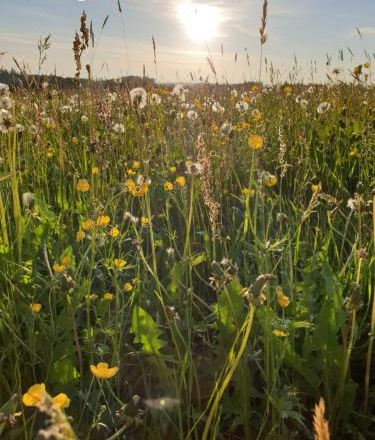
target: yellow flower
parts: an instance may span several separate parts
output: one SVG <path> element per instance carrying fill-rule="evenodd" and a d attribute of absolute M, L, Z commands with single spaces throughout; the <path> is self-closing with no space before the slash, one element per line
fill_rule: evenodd
<path fill-rule="evenodd" d="M 248 145 L 253 151 L 258 150 L 262 148 L 263 146 L 263 137 L 259 135 L 251 134 L 248 139 Z"/>
<path fill-rule="evenodd" d="M 258 89 L 258 86 L 257 85 L 253 85 L 251 88 L 251 90 L 253 93 L 257 93 Z"/>
<path fill-rule="evenodd" d="M 276 294 L 278 302 L 281 308 L 286 308 L 288 307 L 290 303 L 290 299 L 282 292 L 281 288 L 277 287 L 276 290 Z"/>
<path fill-rule="evenodd" d="M 265 178 L 264 181 L 265 185 L 270 188 L 276 185 L 278 181 L 276 176 L 269 173 L 268 173 Z"/>
<path fill-rule="evenodd" d="M 273 332 L 273 336 L 274 335 L 278 337 L 286 337 L 288 334 L 285 332 L 281 330 L 273 330 L 272 334 Z"/>
<path fill-rule="evenodd" d="M 252 196 L 255 194 L 255 190 L 253 189 L 247 188 L 243 188 L 241 192 L 242 192 L 242 193 L 245 197 Z"/>
<path fill-rule="evenodd" d="M 90 294 L 85 295 L 85 298 L 88 300 L 94 301 L 95 300 L 98 298 L 98 295 L 94 293 L 90 293 Z"/>
<path fill-rule="evenodd" d="M 71 265 L 72 261 L 72 257 L 70 255 L 66 255 L 60 259 L 62 260 L 60 261 L 62 265 L 63 265 L 67 268 Z"/>
<path fill-rule="evenodd" d="M 92 167 L 92 175 L 98 175 L 99 173 L 99 168 L 97 166 L 93 166 L 95 167 Z"/>
<path fill-rule="evenodd" d="M 82 229 L 85 230 L 89 230 L 93 228 L 94 224 L 94 223 L 91 219 L 87 219 L 82 222 Z"/>
<path fill-rule="evenodd" d="M 60 273 L 65 271 L 66 270 L 66 266 L 65 266 L 61 264 L 61 265 L 56 263 L 56 264 L 53 265 L 53 269 L 55 273 Z"/>
<path fill-rule="evenodd" d="M 116 238 L 120 235 L 120 232 L 118 228 L 116 227 L 112 227 L 109 233 L 110 236 L 115 239 Z"/>
<path fill-rule="evenodd" d="M 42 305 L 39 303 L 32 303 L 31 305 L 30 303 L 30 308 L 32 312 L 37 314 L 38 313 L 41 311 Z"/>
<path fill-rule="evenodd" d="M 133 287 L 131 283 L 127 282 L 126 282 L 123 287 L 123 290 L 127 293 L 131 292 L 133 289 Z"/>
<path fill-rule="evenodd" d="M 286 95 L 290 95 L 291 94 L 293 89 L 292 90 L 292 86 L 288 85 L 287 84 L 284 88 L 284 92 Z"/>
<path fill-rule="evenodd" d="M 150 219 L 147 217 L 142 216 L 141 218 L 141 222 L 142 226 L 148 226 L 150 223 Z"/>
<path fill-rule="evenodd" d="M 253 121 L 258 122 L 262 119 L 262 115 L 260 111 L 256 109 L 252 111 L 252 117 Z"/>
<path fill-rule="evenodd" d="M 170 191 L 173 190 L 173 183 L 172 183 L 168 181 L 169 182 L 165 182 L 164 184 L 164 188 L 166 191 Z"/>
<path fill-rule="evenodd" d="M 178 169 L 174 166 L 170 166 L 169 170 L 173 175 L 176 171 Z"/>
<path fill-rule="evenodd" d="M 133 161 L 133 168 L 135 169 L 139 169 L 141 165 L 142 164 L 138 161 Z"/>
<path fill-rule="evenodd" d="M 73 145 L 77 145 L 78 143 L 78 139 L 75 137 L 72 138 L 72 143 Z"/>
<path fill-rule="evenodd" d="M 23 399 L 22 400 L 24 405 L 30 407 L 35 407 L 39 406 L 44 397 L 44 396 L 46 392 L 44 383 L 40 384 L 36 384 L 30 387 L 27 392 L 23 395 Z"/>
<path fill-rule="evenodd" d="M 81 229 L 77 231 L 76 236 L 76 241 L 78 242 L 84 240 L 84 239 L 86 236 L 85 232 Z"/>
<path fill-rule="evenodd" d="M 186 184 L 186 180 L 184 176 L 178 176 L 175 181 L 176 185 L 181 186 L 179 187 L 184 187 Z"/>
<path fill-rule="evenodd" d="M 125 260 L 121 259 L 114 259 L 113 262 L 114 267 L 120 270 L 125 268 L 125 267 L 127 263 Z"/>
<path fill-rule="evenodd" d="M 127 179 L 125 183 L 126 188 L 130 191 L 132 191 L 135 187 L 136 186 L 135 182 L 131 179 Z"/>
<path fill-rule="evenodd" d="M 366 61 L 368 62 L 366 62 L 363 64 L 364 68 L 369 69 L 370 67 L 370 62 Z"/>
<path fill-rule="evenodd" d="M 359 152 L 357 148 L 352 148 L 354 149 L 351 149 L 349 153 L 349 157 L 358 157 L 360 156 Z"/>
<path fill-rule="evenodd" d="M 146 182 L 142 182 L 140 185 L 136 185 L 132 188 L 130 190 L 133 196 L 136 197 L 142 197 L 147 193 L 148 189 L 148 185 Z"/>
<path fill-rule="evenodd" d="M 89 182 L 85 179 L 79 179 L 76 185 L 76 187 L 77 191 L 82 192 L 86 192 L 90 190 L 90 186 Z"/>
<path fill-rule="evenodd" d="M 314 194 L 320 191 L 321 189 L 321 184 L 319 183 L 317 184 L 311 184 L 311 189 Z"/>
<path fill-rule="evenodd" d="M 101 362 L 96 365 L 90 365 L 90 369 L 92 373 L 96 378 L 101 379 L 109 379 L 116 375 L 118 371 L 118 367 L 114 367 L 110 368 L 108 364 L 109 363 Z"/>
<path fill-rule="evenodd" d="M 133 176 L 137 174 L 136 173 L 133 169 L 129 169 L 128 168 L 127 173 L 129 176 Z"/>
<path fill-rule="evenodd" d="M 104 292 L 103 299 L 107 301 L 111 301 L 113 298 L 113 294 L 109 292 L 106 292 L 105 294 Z"/>
<path fill-rule="evenodd" d="M 102 214 L 97 218 L 96 222 L 97 226 L 107 226 L 110 222 L 110 217 L 108 215 Z"/>
<path fill-rule="evenodd" d="M 68 397 L 65 393 L 61 393 L 52 398 L 52 400 L 55 406 L 61 409 L 63 409 L 69 407 L 70 403 L 70 399 Z"/>

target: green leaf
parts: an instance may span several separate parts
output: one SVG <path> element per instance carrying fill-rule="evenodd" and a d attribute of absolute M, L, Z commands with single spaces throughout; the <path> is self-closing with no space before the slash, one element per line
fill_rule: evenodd
<path fill-rule="evenodd" d="M 158 338 L 162 333 L 159 327 L 150 314 L 140 307 L 136 305 L 133 310 L 132 317 L 132 322 L 131 331 L 135 336 L 134 342 L 142 344 L 142 352 L 149 354 L 160 355 L 160 349 L 166 345 L 166 342 Z"/>
<path fill-rule="evenodd" d="M 205 261 L 206 261 L 206 257 L 207 258 L 205 253 L 201 253 L 191 257 L 190 261 L 192 266 L 196 266 L 199 265 Z"/>
<path fill-rule="evenodd" d="M 77 380 L 80 376 L 78 371 L 75 367 L 73 363 L 67 356 L 61 359 L 54 362 L 52 366 L 51 373 L 49 378 L 51 382 L 60 385 L 66 385 Z"/>

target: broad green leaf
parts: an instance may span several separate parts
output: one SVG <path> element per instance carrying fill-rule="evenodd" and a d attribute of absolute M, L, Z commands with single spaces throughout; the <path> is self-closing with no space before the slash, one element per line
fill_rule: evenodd
<path fill-rule="evenodd" d="M 160 349 L 166 345 L 166 342 L 160 339 L 162 332 L 157 324 L 149 313 L 139 306 L 135 306 L 133 310 L 132 317 L 132 322 L 131 331 L 135 336 L 134 342 L 142 344 L 142 351 L 148 354 L 160 355 Z"/>

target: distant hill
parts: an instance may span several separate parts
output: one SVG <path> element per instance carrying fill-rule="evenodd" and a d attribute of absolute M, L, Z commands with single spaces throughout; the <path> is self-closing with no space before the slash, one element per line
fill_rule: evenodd
<path fill-rule="evenodd" d="M 44 82 L 48 82 L 50 86 L 60 89 L 68 89 L 76 87 L 76 80 L 72 78 L 63 77 L 55 75 L 34 75 L 25 73 L 21 73 L 13 69 L 11 70 L 0 70 L 0 83 L 4 83 L 8 85 L 12 88 L 21 87 L 19 86 L 30 88 L 40 88 Z M 100 79 L 94 80 L 93 83 L 98 86 L 110 87 L 116 85 L 121 84 L 128 88 L 141 87 L 148 87 L 156 85 L 154 79 L 147 77 L 131 76 L 128 76 L 117 79 L 102 80 Z M 80 81 L 82 86 L 87 85 L 88 81 L 87 79 L 81 79 Z"/>

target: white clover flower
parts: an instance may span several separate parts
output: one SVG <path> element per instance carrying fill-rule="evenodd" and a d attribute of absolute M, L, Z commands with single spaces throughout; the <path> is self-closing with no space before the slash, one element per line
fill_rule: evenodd
<path fill-rule="evenodd" d="M 153 104 L 158 105 L 161 103 L 161 98 L 159 94 L 155 93 L 151 94 L 150 98 L 150 102 Z"/>
<path fill-rule="evenodd" d="M 120 123 L 116 123 L 113 127 L 113 131 L 118 134 L 121 134 L 125 132 L 125 128 L 124 124 Z"/>
<path fill-rule="evenodd" d="M 225 108 L 224 107 L 219 104 L 221 103 L 215 102 L 214 102 L 211 107 L 213 112 L 218 113 L 223 113 L 225 112 Z"/>
<path fill-rule="evenodd" d="M 147 106 L 147 93 L 145 89 L 141 87 L 138 87 L 133 89 L 129 92 L 130 98 L 132 104 L 136 103 L 137 104 L 139 109 L 142 109 Z"/>
<path fill-rule="evenodd" d="M 319 104 L 317 108 L 317 112 L 320 114 L 322 114 L 329 110 L 331 106 L 330 105 L 328 102 L 323 102 Z"/>
<path fill-rule="evenodd" d="M 63 114 L 67 113 L 71 113 L 72 111 L 72 107 L 69 105 L 65 105 L 60 107 L 60 112 Z"/>
<path fill-rule="evenodd" d="M 231 123 L 227 121 L 223 123 L 220 128 L 220 132 L 222 136 L 229 136 L 232 131 L 233 127 Z"/>
<path fill-rule="evenodd" d="M 191 120 L 195 120 L 198 119 L 198 115 L 197 112 L 193 110 L 189 110 L 187 113 L 187 118 Z"/>
<path fill-rule="evenodd" d="M 246 112 L 249 108 L 249 106 L 247 102 L 243 101 L 239 101 L 236 105 L 236 109 L 241 112 Z"/>
<path fill-rule="evenodd" d="M 185 102 L 186 98 L 186 93 L 188 93 L 188 89 L 184 89 L 186 88 L 181 84 L 177 84 L 173 89 L 171 93 L 172 96 L 174 96 L 178 97 L 181 102 Z"/>

